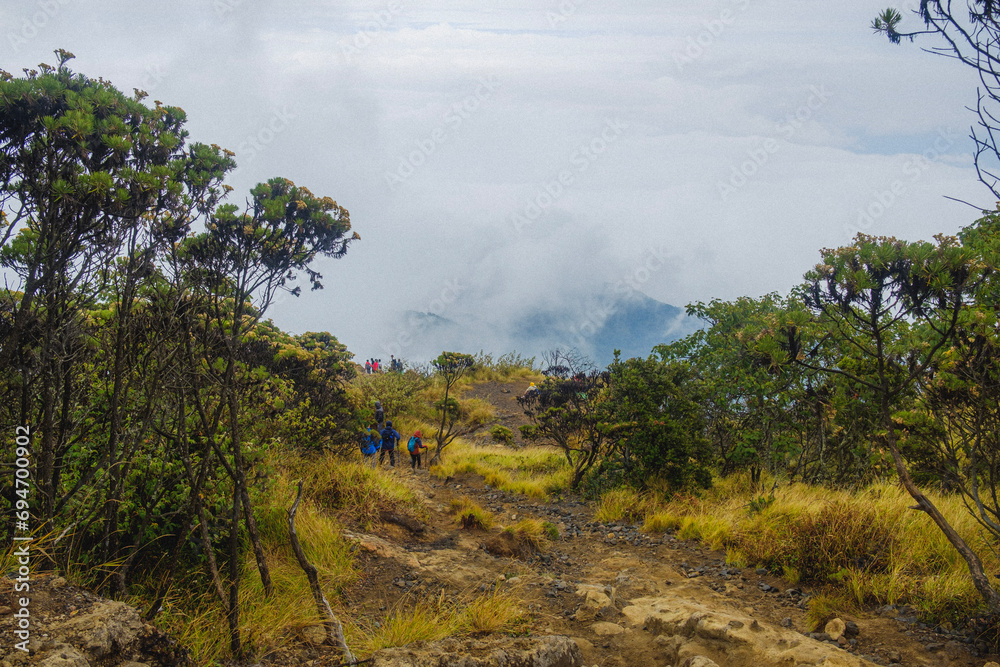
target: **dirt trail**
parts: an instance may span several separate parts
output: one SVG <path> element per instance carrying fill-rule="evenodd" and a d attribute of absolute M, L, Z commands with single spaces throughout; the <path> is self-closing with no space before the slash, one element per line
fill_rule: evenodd
<path fill-rule="evenodd" d="M 408 463 L 395 469 L 425 499 L 431 519 L 421 535 L 387 523 L 375 536 L 356 536 L 362 548 L 364 578 L 347 593 L 347 606 L 360 617 L 377 618 L 403 598 L 455 596 L 489 588 L 499 580 L 518 587 L 531 618 L 530 634 L 562 634 L 578 639 L 587 665 L 618 666 L 668 665 L 666 639 L 646 616 L 636 617 L 636 602 L 669 595 L 676 605 L 720 613 L 783 634 L 776 642 L 784 647 L 791 631 L 807 631 L 806 605 L 812 590 L 794 587 L 762 569 L 727 567 L 724 553 L 703 549 L 697 542 L 680 540 L 671 535 L 645 535 L 636 526 L 595 524 L 592 507 L 575 496 L 541 502 L 492 489 L 474 474 L 441 481 L 424 471 L 411 471 Z M 885 608 L 862 617 L 842 617 L 856 624 L 859 633 L 841 643 L 849 654 L 884 665 L 895 664 L 926 667 L 980 667 L 990 660 L 957 636 L 936 633 L 918 623 L 913 610 Z M 486 547 L 489 534 L 461 529 L 447 511 L 450 501 L 465 495 L 493 512 L 504 526 L 525 518 L 540 518 L 558 525 L 561 536 L 542 553 L 519 559 L 490 554 Z M 469 393 L 495 402 L 502 423 L 516 429 L 516 398 L 527 384 L 500 385 L 493 383 L 475 388 Z M 759 657 L 745 662 L 734 657 L 719 665 L 764 664 Z M 602 592 L 612 598 L 612 607 L 591 604 Z M 730 620 L 728 628 L 733 635 L 744 622 Z M 834 643 L 826 642 L 830 654 L 843 655 Z M 797 633 L 790 645 L 809 641 Z"/>

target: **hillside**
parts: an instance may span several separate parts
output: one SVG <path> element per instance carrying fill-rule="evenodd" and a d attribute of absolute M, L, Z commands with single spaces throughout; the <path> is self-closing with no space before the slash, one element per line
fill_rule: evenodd
<path fill-rule="evenodd" d="M 593 504 L 568 494 L 541 501 L 493 489 L 477 475 L 461 474 L 443 480 L 401 464 L 387 473 L 413 488 L 426 508 L 426 522 L 404 521 L 408 528 L 387 521 L 367 532 L 355 526 L 344 533 L 360 558 L 362 577 L 346 589 L 338 607 L 346 622 L 371 628 L 387 623 L 387 614 L 410 619 L 406 608 L 428 613 L 445 605 L 468 605 L 470 600 L 496 600 L 499 608 L 514 600 L 522 619 L 513 626 L 524 639 L 512 639 L 505 634 L 474 634 L 471 638 L 417 644 L 376 654 L 374 665 L 500 665 L 483 656 L 529 652 L 537 658 L 509 664 L 622 667 L 678 665 L 736 667 L 787 665 L 863 666 L 871 664 L 931 667 L 982 667 L 988 661 L 966 637 L 934 631 L 918 622 L 916 610 L 891 606 L 843 618 L 845 635 L 837 641 L 824 634 L 807 633 L 806 606 L 817 590 L 791 586 L 769 571 L 727 565 L 725 553 L 709 550 L 670 531 L 660 534 L 641 532 L 636 525 L 595 521 Z M 41 593 L 37 631 L 46 638 L 31 659 L 5 647 L 4 665 L 23 665 L 45 657 L 46 666 L 93 665 L 136 667 L 136 658 L 147 664 L 173 664 L 178 652 L 151 630 L 132 620 L 136 637 L 120 646 L 110 637 L 102 654 L 94 654 L 95 613 L 107 615 L 109 606 L 88 593 L 46 577 Z M 513 525 L 528 518 L 557 525 L 560 537 L 537 548 L 494 530 L 463 530 L 449 511 L 453 501 L 471 500 L 492 513 L 501 525 Z M 317 625 L 293 630 L 284 646 L 268 649 L 261 665 L 336 665 L 335 654 Z M 475 384 L 466 394 L 494 402 L 499 420 L 514 428 L 520 420 L 515 401 L 526 382 Z M 13 620 L 8 612 L 0 621 L 0 629 L 10 637 Z M 545 643 L 543 637 L 569 637 Z M 66 621 L 79 615 L 90 620 Z"/>

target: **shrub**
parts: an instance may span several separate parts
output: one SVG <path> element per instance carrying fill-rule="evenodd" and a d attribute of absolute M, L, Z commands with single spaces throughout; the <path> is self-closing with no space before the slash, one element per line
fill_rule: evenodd
<path fill-rule="evenodd" d="M 496 523 L 493 514 L 483 508 L 467 497 L 451 500 L 451 511 L 456 514 L 456 521 L 461 525 L 463 529 L 472 530 L 489 530 Z"/>
<path fill-rule="evenodd" d="M 509 446 L 514 446 L 514 441 L 512 430 L 507 427 L 500 424 L 495 424 L 489 431 L 494 441 L 501 444 Z"/>
<path fill-rule="evenodd" d="M 640 519 L 645 513 L 646 503 L 643 497 L 635 490 L 630 487 L 621 487 L 606 492 L 601 497 L 594 519 L 601 522 L 610 523 L 621 521 L 634 521 Z"/>

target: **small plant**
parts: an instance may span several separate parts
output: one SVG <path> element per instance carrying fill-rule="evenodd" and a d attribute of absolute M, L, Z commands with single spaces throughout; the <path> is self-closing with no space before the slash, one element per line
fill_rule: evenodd
<path fill-rule="evenodd" d="M 660 511 L 646 515 L 642 530 L 651 533 L 662 533 L 671 530 L 677 530 L 681 524 L 681 519 L 674 514 L 664 511 Z"/>
<path fill-rule="evenodd" d="M 381 649 L 407 645 L 419 641 L 435 641 L 454 634 L 458 627 L 458 622 L 453 612 L 438 605 L 422 602 L 409 609 L 396 609 L 380 624 L 365 634 L 359 648 L 366 652 L 373 652 Z"/>
<path fill-rule="evenodd" d="M 598 508 L 594 516 L 595 520 L 607 523 L 612 523 L 620 521 L 630 521 L 640 519 L 645 513 L 645 503 L 641 495 L 631 487 L 620 487 L 609 491 L 602 495 Z"/>
<path fill-rule="evenodd" d="M 490 593 L 476 597 L 464 607 L 458 620 L 458 624 L 463 632 L 471 634 L 515 633 L 522 629 L 527 621 L 520 607 L 518 597 L 511 590 L 503 591 L 495 589 Z"/>
<path fill-rule="evenodd" d="M 467 497 L 451 500 L 451 508 L 452 512 L 456 513 L 456 520 L 465 530 L 488 530 L 495 525 L 495 519 L 493 514 L 483 508 Z"/>
<path fill-rule="evenodd" d="M 509 428 L 500 424 L 495 424 L 489 431 L 494 441 L 500 444 L 510 446 L 514 445 L 513 431 Z"/>
<path fill-rule="evenodd" d="M 543 551 L 545 543 L 551 533 L 546 524 L 554 529 L 558 538 L 558 529 L 553 525 L 543 521 L 535 519 L 525 519 L 512 526 L 505 528 L 504 532 L 509 534 L 514 537 L 517 541 L 528 546 L 535 551 Z"/>
<path fill-rule="evenodd" d="M 549 540 L 554 541 L 558 540 L 560 537 L 560 533 L 558 527 L 554 524 L 550 522 L 546 521 L 543 524 L 543 530 L 545 535 Z"/>
<path fill-rule="evenodd" d="M 775 498 L 773 491 L 769 496 L 762 495 L 751 499 L 747 506 L 748 514 L 752 517 L 763 512 L 774 504 Z"/>

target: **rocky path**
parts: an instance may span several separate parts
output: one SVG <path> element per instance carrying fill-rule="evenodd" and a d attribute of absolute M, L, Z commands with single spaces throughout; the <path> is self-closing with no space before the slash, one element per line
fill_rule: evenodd
<path fill-rule="evenodd" d="M 724 553 L 702 549 L 696 542 L 679 540 L 671 535 L 645 535 L 634 525 L 594 523 L 592 508 L 576 497 L 542 503 L 493 489 L 473 474 L 443 482 L 423 472 L 398 467 L 396 474 L 409 477 L 413 487 L 425 497 L 432 519 L 421 536 L 390 525 L 378 536 L 356 536 L 365 553 L 365 581 L 350 594 L 362 614 L 378 615 L 404 597 L 457 595 L 498 585 L 517 588 L 531 617 L 531 635 L 568 635 L 581 647 L 583 666 L 681 665 L 699 655 L 727 667 L 779 665 L 899 665 L 929 667 L 981 667 L 990 661 L 960 637 L 935 633 L 918 623 L 913 610 L 889 608 L 868 616 L 845 618 L 831 626 L 832 637 L 824 633 L 804 634 L 810 590 L 794 588 L 766 571 L 727 566 Z M 524 518 L 539 518 L 558 525 L 562 537 L 543 551 L 520 559 L 489 552 L 490 534 L 460 529 L 447 511 L 450 501 L 466 496 L 492 511 L 505 526 Z"/>

